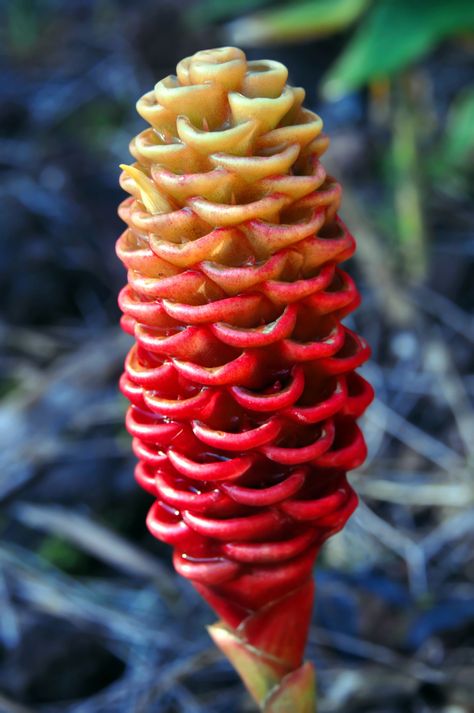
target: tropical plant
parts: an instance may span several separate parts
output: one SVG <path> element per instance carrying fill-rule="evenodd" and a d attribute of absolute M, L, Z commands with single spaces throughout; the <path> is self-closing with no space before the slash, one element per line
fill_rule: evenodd
<path fill-rule="evenodd" d="M 137 339 L 127 359 L 120 387 L 131 403 L 126 422 L 139 460 L 135 477 L 156 498 L 147 520 L 151 533 L 174 548 L 174 567 L 196 587 L 222 620 L 209 632 L 237 669 L 257 703 L 268 713 L 314 713 L 314 669 L 302 661 L 313 603 L 313 565 L 323 541 L 342 528 L 358 502 L 345 474 L 365 460 L 365 442 L 356 421 L 373 398 L 372 388 L 354 371 L 369 357 L 369 345 L 340 321 L 360 304 L 356 285 L 338 265 L 353 254 L 356 242 L 337 215 L 342 188 L 325 171 L 319 159 L 328 145 L 319 116 L 302 107 L 304 91 L 287 85 L 287 68 L 277 61 L 247 61 L 244 53 L 233 47 L 199 52 L 177 64 L 177 75 L 163 79 L 137 103 L 138 112 L 152 125 L 130 143 L 135 165 L 123 166 L 122 187 L 131 194 L 119 211 L 128 226 L 118 242 L 118 254 L 128 269 L 128 284 L 120 294 L 124 328 Z"/>

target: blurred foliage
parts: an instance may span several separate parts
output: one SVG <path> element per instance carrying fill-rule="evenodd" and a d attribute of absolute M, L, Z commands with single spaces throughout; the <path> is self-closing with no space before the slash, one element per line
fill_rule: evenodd
<path fill-rule="evenodd" d="M 223 27 L 225 39 L 238 45 L 248 46 L 277 45 L 313 40 L 344 31 L 348 33 L 338 56 L 320 82 L 320 92 L 325 99 L 334 101 L 369 85 L 376 104 L 380 102 L 380 86 L 389 106 L 385 113 L 392 136 L 391 169 L 393 232 L 397 238 L 401 272 L 410 279 L 417 281 L 424 277 L 428 263 L 426 231 L 422 193 L 430 178 L 437 179 L 454 168 L 464 171 L 468 165 L 473 144 L 472 129 L 474 106 L 472 90 L 468 89 L 454 99 L 450 118 L 442 139 L 443 151 L 436 151 L 431 158 L 422 156 L 422 142 L 429 130 L 424 122 L 417 92 L 410 89 L 414 61 L 420 60 L 447 38 L 457 38 L 474 29 L 474 3 L 470 0 L 415 0 L 307 0 L 289 3 L 272 2 L 272 7 L 256 12 L 267 1 L 249 0 L 229 4 L 226 0 L 205 0 L 194 5 L 190 12 L 193 22 L 209 23 L 234 19 Z M 463 188 L 462 179 L 452 185 Z M 438 169 L 431 170 L 435 159 L 438 163 Z"/>
<path fill-rule="evenodd" d="M 474 29 L 474 3 L 470 0 L 453 0 L 449 2 L 442 0 L 378 0 L 361 23 L 323 84 L 323 90 L 328 97 L 337 96 L 360 87 L 378 78 L 399 73 L 415 60 L 420 58 L 447 37 Z"/>
<path fill-rule="evenodd" d="M 197 23 L 206 23 L 219 21 L 225 19 L 230 15 L 234 15 L 244 13 L 270 4 L 275 0 L 234 0 L 230 3 L 224 0 L 204 0 L 204 2 L 192 4 L 187 11 L 187 16 L 188 26 Z"/>
<path fill-rule="evenodd" d="M 296 3 L 257 14 L 249 17 L 236 20 L 229 30 L 236 44 L 264 44 L 299 41 L 314 37 L 318 37 L 342 30 L 359 18 L 369 4 L 369 0 L 306 0 L 302 3 Z M 227 13 L 235 8 L 230 4 Z"/>
<path fill-rule="evenodd" d="M 395 222 L 400 249 L 411 277 L 424 277 L 427 267 L 426 232 L 422 201 L 423 179 L 418 148 L 418 121 L 410 88 L 404 87 L 404 82 L 399 82 L 394 89 L 398 93 L 393 112 L 391 152 L 389 156 L 391 175 L 389 180 L 393 193 Z"/>
<path fill-rule="evenodd" d="M 51 535 L 45 538 L 38 549 L 38 555 L 55 567 L 65 572 L 72 574 L 89 574 L 91 570 L 91 559 L 83 552 L 63 538 L 58 536 Z"/>
<path fill-rule="evenodd" d="M 461 167 L 469 162 L 472 166 L 472 160 L 474 156 L 474 86 L 466 89 L 459 94 L 453 102 L 448 120 L 444 142 L 442 148 L 442 155 L 445 162 L 454 168 Z"/>
<path fill-rule="evenodd" d="M 9 38 L 10 50 L 14 55 L 21 56 L 27 54 L 34 46 L 37 40 L 40 29 L 41 20 L 41 16 L 38 5 L 30 0 L 17 0 L 7 4 L 7 10 L 6 21 L 7 37 Z"/>

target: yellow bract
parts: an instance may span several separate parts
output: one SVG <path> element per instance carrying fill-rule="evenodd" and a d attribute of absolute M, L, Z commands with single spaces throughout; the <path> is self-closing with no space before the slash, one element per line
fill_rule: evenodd
<path fill-rule="evenodd" d="M 121 184 L 134 198 L 125 212 L 131 230 L 136 232 L 156 256 L 177 266 L 190 269 L 205 257 L 230 265 L 254 257 L 267 257 L 285 245 L 289 247 L 301 239 L 301 226 L 287 226 L 282 233 L 275 231 L 275 245 L 260 234 L 259 224 L 275 226 L 289 221 L 283 212 L 294 203 L 308 200 L 317 207 L 326 197 L 325 185 L 326 175 L 316 158 L 328 144 L 321 136 L 322 122 L 317 115 L 303 108 L 304 90 L 287 85 L 288 70 L 282 63 L 271 60 L 247 60 L 243 51 L 234 47 L 223 47 L 199 52 L 178 62 L 176 73 L 161 80 L 137 102 L 137 111 L 150 125 L 132 140 L 129 148 L 137 163 L 123 167 Z M 146 272 L 146 262 L 139 260 L 140 264 Z M 224 245 L 225 240 L 233 242 L 231 247 Z M 320 198 L 314 198 L 316 192 L 321 192 Z"/>

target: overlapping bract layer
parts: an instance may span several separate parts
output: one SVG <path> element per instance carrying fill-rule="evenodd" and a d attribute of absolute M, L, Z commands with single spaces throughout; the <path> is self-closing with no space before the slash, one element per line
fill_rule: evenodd
<path fill-rule="evenodd" d="M 287 68 L 274 61 L 247 62 L 244 54 L 233 47 L 199 53 L 179 63 L 176 77 L 167 77 L 137 103 L 138 112 L 152 125 L 130 143 L 136 165 L 124 168 L 120 183 L 133 196 L 123 202 L 119 213 L 128 226 L 118 242 L 118 254 L 128 269 L 128 284 L 120 294 L 124 328 L 137 338 L 127 358 L 121 388 L 132 404 L 126 419 L 139 461 L 135 477 L 156 499 L 147 521 L 152 534 L 173 546 L 175 567 L 197 587 L 231 626 L 308 582 L 316 552 L 326 537 L 341 528 L 356 505 L 356 497 L 346 480 L 346 472 L 363 462 L 366 447 L 356 421 L 372 398 L 372 389 L 354 370 L 369 357 L 366 343 L 340 322 L 358 304 L 359 296 L 352 279 L 338 265 L 355 251 L 354 239 L 336 215 L 341 193 L 339 184 L 326 174 L 318 158 L 327 146 L 320 118 L 301 106 L 305 92 L 287 85 Z"/>

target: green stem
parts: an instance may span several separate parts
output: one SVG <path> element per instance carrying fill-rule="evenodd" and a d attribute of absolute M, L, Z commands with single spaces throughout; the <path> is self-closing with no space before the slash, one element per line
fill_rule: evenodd
<path fill-rule="evenodd" d="M 314 667 L 310 662 L 306 662 L 298 669 L 287 675 L 280 683 L 277 688 L 273 690 L 265 701 L 262 709 L 264 713 L 316 713 L 317 709 L 315 677 Z"/>
<path fill-rule="evenodd" d="M 420 173 L 420 156 L 418 147 L 417 124 L 417 113 L 408 75 L 403 78 L 396 87 L 393 131 L 392 160 L 394 179 L 394 199 L 400 250 L 405 274 L 410 280 L 419 281 L 425 276 L 427 262 L 426 247 L 426 234 L 422 203 Z"/>
<path fill-rule="evenodd" d="M 243 639 L 233 630 L 222 622 L 218 622 L 209 628 L 209 632 L 215 643 L 232 663 L 250 694 L 256 702 L 263 713 L 316 713 L 316 693 L 314 668 L 311 663 L 307 662 L 295 670 L 289 670 L 286 663 L 262 650 L 254 647 Z"/>

